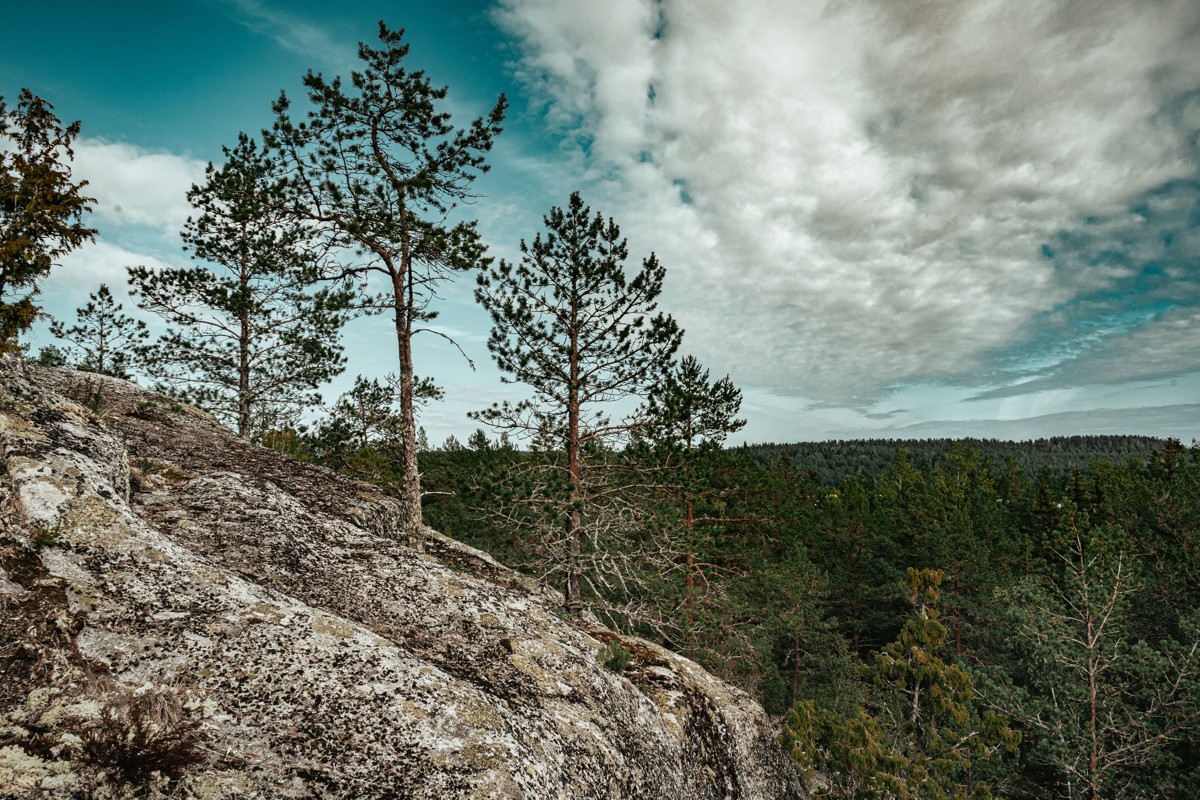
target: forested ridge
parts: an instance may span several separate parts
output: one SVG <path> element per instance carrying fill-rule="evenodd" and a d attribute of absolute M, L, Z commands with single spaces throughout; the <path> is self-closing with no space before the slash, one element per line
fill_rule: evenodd
<path fill-rule="evenodd" d="M 1164 440 L 1155 437 L 1124 435 L 1083 436 L 1075 435 L 1016 441 L 968 438 L 900 439 L 858 439 L 780 444 L 774 443 L 744 444 L 736 450 L 752 456 L 765 464 L 785 454 L 801 469 L 814 469 L 824 482 L 836 483 L 845 478 L 877 474 L 888 467 L 900 447 L 906 450 L 911 461 L 920 465 L 945 465 L 955 450 L 969 446 L 994 463 L 1004 463 L 1011 459 L 1028 475 L 1062 478 L 1078 467 L 1086 467 L 1091 460 L 1120 462 L 1132 457 L 1146 460 L 1164 445 Z"/>

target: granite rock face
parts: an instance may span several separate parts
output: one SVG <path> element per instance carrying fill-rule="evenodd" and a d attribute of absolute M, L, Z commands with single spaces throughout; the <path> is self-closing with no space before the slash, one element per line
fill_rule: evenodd
<path fill-rule="evenodd" d="M 371 487 L 238 440 L 206 416 L 123 381 L 30 366 L 10 357 L 0 364 L 0 797 L 101 797 L 105 796 L 427 798 L 791 798 L 802 791 L 761 709 L 749 698 L 684 659 L 647 642 L 565 620 L 555 613 L 560 599 L 483 554 L 428 530 L 425 542 L 396 541 L 398 506 Z M 603 668 L 596 653 L 615 640 L 634 654 L 623 675 Z"/>

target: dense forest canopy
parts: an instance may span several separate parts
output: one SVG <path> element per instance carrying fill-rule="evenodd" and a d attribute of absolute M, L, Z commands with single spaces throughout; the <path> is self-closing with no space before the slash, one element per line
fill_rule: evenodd
<path fill-rule="evenodd" d="M 913 463 L 944 466 L 952 453 L 964 446 L 972 448 L 998 465 L 1012 459 L 1029 475 L 1046 474 L 1060 478 L 1094 460 L 1121 462 L 1133 457 L 1145 460 L 1163 447 L 1165 440 L 1149 436 L 1119 435 L 1090 436 L 1074 435 L 1019 441 L 967 438 L 837 440 L 817 442 L 743 444 L 738 450 L 765 464 L 785 455 L 800 469 L 814 469 L 824 482 L 836 484 L 843 479 L 876 474 L 887 468 L 899 448 L 906 450 Z"/>

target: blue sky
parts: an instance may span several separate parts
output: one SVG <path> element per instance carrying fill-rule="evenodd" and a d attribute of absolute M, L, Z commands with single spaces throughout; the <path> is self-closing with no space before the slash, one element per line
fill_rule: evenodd
<path fill-rule="evenodd" d="M 253 133 L 270 123 L 270 104 L 282 88 L 298 102 L 305 70 L 348 75 L 358 40 L 373 40 L 379 18 L 408 31 L 411 67 L 450 87 L 449 109 L 461 123 L 486 112 L 502 90 L 513 104 L 474 212 L 494 256 L 515 259 L 519 241 L 537 234 L 543 214 L 578 188 L 593 208 L 615 218 L 630 239 L 631 263 L 654 250 L 669 272 L 663 305 L 687 330 L 684 349 L 743 388 L 748 425 L 738 442 L 867 437 L 979 436 L 1020 439 L 1066 434 L 1127 433 L 1200 438 L 1200 6 L 1191 0 L 1067 3 L 1038 0 L 798 2 L 794 0 L 501 0 L 439 3 L 237 0 L 89 3 L 70 1 L 11 9 L 0 32 L 0 94 L 11 99 L 26 86 L 84 125 L 74 168 L 96 197 L 97 243 L 69 256 L 45 285 L 46 309 L 64 319 L 103 281 L 122 296 L 125 265 L 186 263 L 177 234 L 188 213 L 185 191 L 241 130 Z M 465 282 L 448 290 L 440 322 L 475 362 L 475 371 L 435 336 L 417 344 L 417 370 L 444 384 L 448 400 L 427 410 L 423 422 L 433 442 L 474 429 L 465 412 L 519 393 L 501 382 L 486 353 L 487 320 Z M 325 393 L 331 400 L 357 373 L 378 377 L 395 367 L 384 319 L 358 321 L 347 333 L 349 373 Z"/>

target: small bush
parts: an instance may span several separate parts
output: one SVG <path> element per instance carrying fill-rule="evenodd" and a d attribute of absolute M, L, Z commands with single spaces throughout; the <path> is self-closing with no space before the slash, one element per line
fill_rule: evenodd
<path fill-rule="evenodd" d="M 604 667 L 618 674 L 623 674 L 632 661 L 633 656 L 632 652 L 624 647 L 618 642 L 614 640 L 605 645 L 598 653 L 598 659 Z"/>
<path fill-rule="evenodd" d="M 103 382 L 97 378 L 88 377 L 77 383 L 72 382 L 64 392 L 67 397 L 90 411 L 98 418 L 102 419 L 108 415 L 115 406 L 115 402 L 105 397 L 103 389 Z"/>
<path fill-rule="evenodd" d="M 39 366 L 50 367 L 67 367 L 69 363 L 68 353 L 63 349 L 54 345 L 42 346 L 33 362 Z"/>
<path fill-rule="evenodd" d="M 137 401 L 133 415 L 142 419 L 150 419 L 150 413 L 160 405 L 156 402 L 157 401 L 147 401 Z"/>
<path fill-rule="evenodd" d="M 33 544 L 38 547 L 45 547 L 50 545 L 62 535 L 64 531 L 62 525 L 55 525 L 53 526 L 39 526 L 33 531 L 32 538 Z"/>

